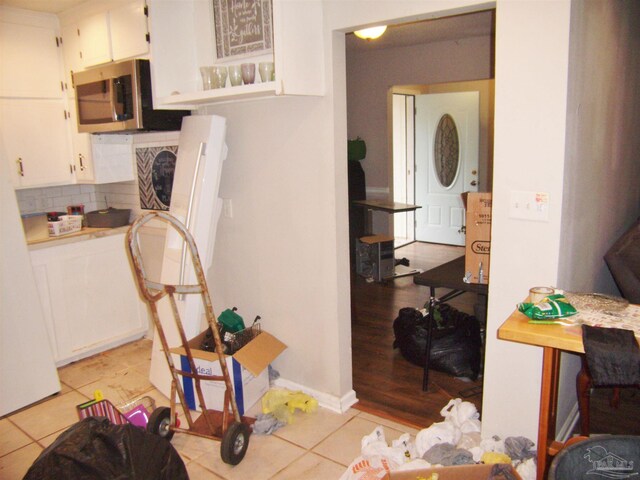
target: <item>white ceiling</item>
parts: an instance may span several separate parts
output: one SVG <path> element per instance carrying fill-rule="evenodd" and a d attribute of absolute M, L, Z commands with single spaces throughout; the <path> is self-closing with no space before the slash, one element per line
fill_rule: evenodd
<path fill-rule="evenodd" d="M 405 24 L 390 25 L 382 36 L 375 40 L 363 40 L 350 33 L 346 37 L 346 47 L 348 52 L 361 52 L 379 49 L 392 48 L 443 41 L 453 41 L 470 37 L 491 35 L 494 31 L 493 10 L 486 11 Z"/>

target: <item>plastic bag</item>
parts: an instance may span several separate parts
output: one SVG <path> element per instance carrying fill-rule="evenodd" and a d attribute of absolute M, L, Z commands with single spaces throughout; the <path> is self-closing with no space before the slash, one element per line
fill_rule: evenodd
<path fill-rule="evenodd" d="M 564 295 L 560 294 L 546 296 L 544 300 L 538 303 L 522 303 L 518 304 L 518 310 L 523 313 L 532 320 L 550 320 L 569 317 L 578 313 L 574 307 L 569 302 Z"/>
<path fill-rule="evenodd" d="M 316 399 L 299 391 L 296 392 L 283 389 L 274 388 L 269 390 L 262 398 L 262 413 L 267 414 L 271 413 L 279 420 L 287 423 L 291 423 L 294 411 L 298 409 L 306 413 L 311 413 L 317 410 L 318 403 Z"/>
<path fill-rule="evenodd" d="M 178 453 L 170 443 L 162 437 L 151 434 L 133 425 L 112 425 L 106 417 L 88 417 L 74 425 L 64 432 L 48 447 L 38 457 L 25 475 L 24 480 L 55 480 L 59 479 L 92 480 L 98 478 L 105 480 L 113 479 L 158 480 L 188 480 L 188 475 L 184 464 Z"/>
<path fill-rule="evenodd" d="M 458 377 L 468 377 L 474 380 L 478 377 L 480 371 L 481 357 L 481 345 L 480 326 L 476 317 L 457 310 L 447 304 L 439 304 L 434 311 L 434 326 L 432 333 L 429 368 L 443 372 Z M 418 310 L 411 308 L 404 308 L 399 311 L 399 315 L 394 321 L 393 325 L 395 337 L 394 348 L 398 347 L 405 358 L 418 366 L 424 366 L 426 358 L 427 331 L 425 318 Z"/>

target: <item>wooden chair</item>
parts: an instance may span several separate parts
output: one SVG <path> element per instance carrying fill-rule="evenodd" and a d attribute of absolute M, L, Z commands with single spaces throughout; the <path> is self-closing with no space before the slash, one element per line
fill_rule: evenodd
<path fill-rule="evenodd" d="M 604 259 L 623 297 L 631 303 L 640 304 L 640 218 L 614 243 L 605 255 Z M 590 390 L 593 384 L 585 356 L 582 355 L 582 367 L 576 378 L 576 384 L 579 410 L 580 414 L 580 427 L 582 435 L 590 435 L 589 420 Z M 610 402 L 611 407 L 617 408 L 620 401 L 620 388 L 615 386 Z"/>

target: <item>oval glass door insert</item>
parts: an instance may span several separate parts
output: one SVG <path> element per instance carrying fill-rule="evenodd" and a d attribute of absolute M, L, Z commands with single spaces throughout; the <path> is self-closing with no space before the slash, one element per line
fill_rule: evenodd
<path fill-rule="evenodd" d="M 459 160 L 459 141 L 457 129 L 454 119 L 448 114 L 444 114 L 439 121 L 435 134 L 434 147 L 434 164 L 436 175 L 441 185 L 445 188 L 451 187 L 457 176 L 460 163 Z"/>

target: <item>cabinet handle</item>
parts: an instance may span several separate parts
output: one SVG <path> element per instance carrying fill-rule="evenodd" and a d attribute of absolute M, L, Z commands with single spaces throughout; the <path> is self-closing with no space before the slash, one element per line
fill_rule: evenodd
<path fill-rule="evenodd" d="M 85 166 L 83 164 L 83 154 L 79 154 L 79 156 L 80 170 L 83 171 L 85 170 Z"/>
<path fill-rule="evenodd" d="M 16 162 L 18 165 L 18 174 L 22 177 L 24 177 L 24 170 L 23 166 L 22 159 L 20 156 L 16 161 Z"/>

